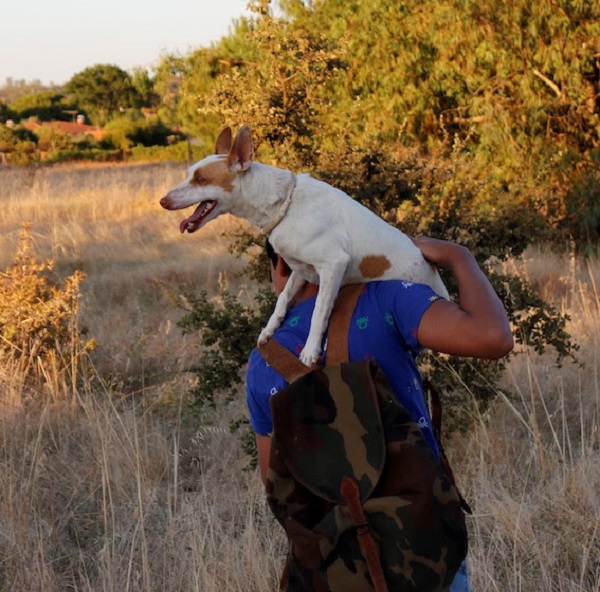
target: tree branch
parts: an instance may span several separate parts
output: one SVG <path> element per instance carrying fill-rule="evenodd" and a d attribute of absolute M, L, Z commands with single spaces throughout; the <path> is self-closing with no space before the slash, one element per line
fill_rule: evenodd
<path fill-rule="evenodd" d="M 535 68 L 532 69 L 533 74 L 545 83 L 549 87 L 554 91 L 558 98 L 562 98 L 562 92 L 560 88 L 553 82 L 538 70 Z"/>

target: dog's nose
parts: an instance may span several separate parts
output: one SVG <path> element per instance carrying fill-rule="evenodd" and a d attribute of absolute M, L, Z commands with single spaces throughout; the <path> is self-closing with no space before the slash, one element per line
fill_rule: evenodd
<path fill-rule="evenodd" d="M 159 203 L 160 203 L 161 206 L 166 209 L 169 209 L 170 205 L 170 200 L 168 196 L 164 196 L 166 197 L 161 198 Z"/>

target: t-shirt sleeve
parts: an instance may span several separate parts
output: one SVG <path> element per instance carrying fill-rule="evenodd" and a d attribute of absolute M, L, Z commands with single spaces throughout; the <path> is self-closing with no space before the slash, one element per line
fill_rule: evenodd
<path fill-rule="evenodd" d="M 392 311 L 393 319 L 398 331 L 409 349 L 418 354 L 421 349 L 417 338 L 419 325 L 423 315 L 433 302 L 441 298 L 429 286 L 405 281 L 395 281 L 393 282 L 381 282 L 380 289 L 385 293 L 380 295 L 380 301 L 384 302 L 387 309 Z"/>
<path fill-rule="evenodd" d="M 271 410 L 269 402 L 270 397 L 281 389 L 287 384 L 275 370 L 269 366 L 255 348 L 249 358 L 246 376 L 246 395 L 250 421 L 252 427 L 257 434 L 265 436 L 270 435 L 273 429 Z"/>

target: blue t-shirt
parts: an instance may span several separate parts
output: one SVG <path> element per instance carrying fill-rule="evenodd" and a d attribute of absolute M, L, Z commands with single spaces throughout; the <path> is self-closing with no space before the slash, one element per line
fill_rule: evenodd
<path fill-rule="evenodd" d="M 404 406 L 421 429 L 426 439 L 437 454 L 437 447 L 426 403 L 422 391 L 422 382 L 416 363 L 420 348 L 417 338 L 417 331 L 422 315 L 432 303 L 440 297 L 427 286 L 404 281 L 378 281 L 365 284 L 352 318 L 349 333 L 349 361 L 375 359 L 391 384 L 398 399 Z M 247 371 L 247 399 L 251 424 L 256 433 L 265 436 L 271 434 L 273 428 L 269 398 L 288 384 L 262 357 L 255 348 L 250 356 Z M 302 350 L 308 334 L 316 297 L 310 297 L 289 310 L 283 323 L 275 333 L 274 338 L 282 345 L 298 356 Z"/>

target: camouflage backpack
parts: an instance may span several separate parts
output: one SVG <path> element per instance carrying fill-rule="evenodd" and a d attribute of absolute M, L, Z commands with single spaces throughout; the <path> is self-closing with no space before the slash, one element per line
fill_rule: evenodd
<path fill-rule="evenodd" d="M 328 337 L 327 367 L 309 369 L 273 339 L 260 349 L 261 355 L 291 384 L 270 398 L 274 426 L 266 488 L 270 508 L 287 533 L 290 547 L 280 585 L 281 591 L 342 592 L 435 592 L 447 590 L 467 553 L 467 537 L 462 502 L 447 462 L 438 460 L 407 411 L 397 401 L 385 377 L 374 361 L 348 363 L 348 326 L 362 286 L 354 285 L 342 289 L 331 318 Z"/>

